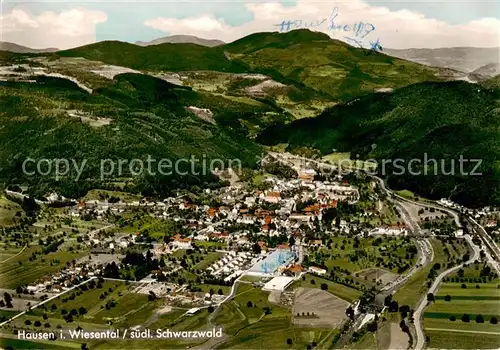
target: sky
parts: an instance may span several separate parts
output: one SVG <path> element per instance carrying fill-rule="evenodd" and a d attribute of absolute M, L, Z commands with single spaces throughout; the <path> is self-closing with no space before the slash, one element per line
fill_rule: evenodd
<path fill-rule="evenodd" d="M 51 0 L 2 0 L 0 19 L 1 33 L 0 41 L 7 41 L 34 48 L 52 48 L 66 49 L 104 40 L 117 40 L 131 42 L 151 40 L 168 35 L 183 34 L 230 42 L 249 34 L 259 32 L 284 31 L 303 28 L 324 32 L 334 38 L 365 46 L 376 41 L 388 48 L 430 48 L 463 46 L 484 47 L 500 47 L 500 0 L 399 0 L 346 0 L 342 1 L 320 0 L 176 0 L 128 0 L 81 0 L 73 1 Z"/>

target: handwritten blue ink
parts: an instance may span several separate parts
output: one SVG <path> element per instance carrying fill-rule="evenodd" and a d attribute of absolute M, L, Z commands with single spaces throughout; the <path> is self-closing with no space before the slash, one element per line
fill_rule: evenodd
<path fill-rule="evenodd" d="M 380 44 L 379 39 L 378 37 L 376 42 L 370 41 L 371 49 L 373 51 L 379 51 L 377 50 L 383 51 L 383 49 L 381 45 Z"/>
<path fill-rule="evenodd" d="M 379 38 L 374 42 L 375 41 L 369 41 L 370 45 L 370 47 L 369 51 L 365 52 L 365 54 L 375 53 L 376 52 L 383 51 Z M 347 40 L 353 43 L 359 47 L 361 48 L 365 48 L 363 44 L 364 44 L 363 40 L 358 38 L 347 37 L 343 37 Z"/>
<path fill-rule="evenodd" d="M 361 48 L 363 48 L 363 41 L 359 39 L 350 37 L 345 37 L 343 38 L 351 42 L 352 42 L 357 45 Z"/>
<path fill-rule="evenodd" d="M 279 32 L 286 32 L 290 30 L 292 25 L 294 22 L 290 20 L 284 20 L 279 24 L 275 24 L 275 26 L 279 26 L 280 28 Z"/>
<path fill-rule="evenodd" d="M 311 21 L 293 20 L 283 20 L 281 23 L 273 25 L 280 27 L 280 32 L 285 32 L 289 31 L 293 29 L 298 29 L 302 27 L 309 28 L 319 27 L 320 26 L 328 20 L 326 18 L 322 20 Z"/>
<path fill-rule="evenodd" d="M 287 32 L 294 29 L 298 29 L 302 27 L 307 28 L 316 28 L 321 26 L 327 22 L 328 24 L 328 29 L 332 31 L 337 31 L 347 33 L 351 33 L 352 35 L 343 37 L 347 40 L 364 49 L 364 40 L 369 34 L 375 30 L 375 26 L 373 24 L 365 22 L 359 22 L 351 24 L 345 23 L 338 23 L 337 18 L 340 13 L 338 7 L 334 7 L 329 17 L 321 20 L 311 21 L 302 20 L 298 19 L 294 20 L 283 20 L 281 23 L 273 25 L 279 27 L 279 32 Z M 376 42 L 370 42 L 370 49 L 373 51 L 383 51 L 378 38 Z"/>

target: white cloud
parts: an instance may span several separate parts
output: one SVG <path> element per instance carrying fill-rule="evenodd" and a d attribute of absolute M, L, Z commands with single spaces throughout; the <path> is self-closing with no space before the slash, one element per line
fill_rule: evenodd
<path fill-rule="evenodd" d="M 0 16 L 2 36 L 1 40 L 15 43 L 33 48 L 44 48 L 53 47 L 64 49 L 88 44 L 96 41 L 95 28 L 96 24 L 104 22 L 108 19 L 105 12 L 78 8 L 60 12 L 46 11 L 38 15 L 32 15 L 22 9 L 14 8 L 11 12 Z"/>
<path fill-rule="evenodd" d="M 336 24 L 347 24 L 352 28 L 356 22 L 372 23 L 375 28 L 366 38 L 365 45 L 370 40 L 375 40 L 379 38 L 382 46 L 392 48 L 426 47 L 431 48 L 460 46 L 495 47 L 500 45 L 500 20 L 495 18 L 486 18 L 469 22 L 465 24 L 454 25 L 431 18 L 427 18 L 421 13 L 408 10 L 391 11 L 387 7 L 370 5 L 360 0 L 339 3 L 338 15 L 335 20 Z M 299 0 L 295 6 L 284 6 L 279 3 L 254 3 L 245 5 L 248 10 L 253 13 L 254 19 L 250 22 L 237 26 L 231 26 L 222 19 L 209 14 L 181 19 L 161 17 L 145 21 L 144 25 L 167 32 L 171 35 L 180 34 L 188 34 L 210 39 L 218 39 L 229 42 L 254 32 L 273 31 L 280 30 L 276 25 L 284 20 L 299 20 L 303 23 L 326 20 L 322 25 L 313 29 L 328 33 L 331 37 L 343 40 L 343 36 L 353 36 L 352 33 L 329 29 L 328 18 L 332 12 L 333 6 L 331 2 L 320 2 L 305 0 Z"/>

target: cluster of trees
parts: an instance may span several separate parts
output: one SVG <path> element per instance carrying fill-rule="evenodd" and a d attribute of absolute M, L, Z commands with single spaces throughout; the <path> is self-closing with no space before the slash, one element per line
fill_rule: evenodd
<path fill-rule="evenodd" d="M 160 266 L 160 261 L 153 258 L 152 251 L 148 250 L 145 257 L 141 252 L 131 251 L 127 251 L 124 258 L 122 260 L 122 268 L 119 267 L 114 261 L 105 265 L 102 275 L 103 277 L 112 278 L 121 278 L 129 280 L 134 279 L 138 280 L 144 278 L 153 270 L 158 270 Z"/>
<path fill-rule="evenodd" d="M 28 319 L 24 321 L 24 324 L 29 326 L 33 324 L 36 327 L 41 327 L 42 325 L 42 322 L 38 320 L 37 320 L 33 322 L 30 320 Z M 47 322 L 43 325 L 46 328 L 50 328 L 51 326 L 51 324 Z M 52 340 L 51 338 L 48 339 Z"/>
<path fill-rule="evenodd" d="M 399 305 L 397 301 L 393 299 L 391 294 L 390 294 L 385 297 L 384 302 L 384 306 L 386 306 L 387 307 L 389 312 L 393 313 L 398 312 L 401 314 L 402 319 L 404 319 L 408 317 L 412 319 L 414 311 L 409 305 Z"/>
<path fill-rule="evenodd" d="M 483 315 L 479 314 L 475 316 L 475 322 L 478 323 L 484 323 L 485 321 Z M 467 323 L 471 321 L 471 317 L 467 314 L 463 314 L 461 318 L 462 322 Z M 490 323 L 493 324 L 498 324 L 498 320 L 496 316 L 492 316 L 489 320 Z M 451 321 L 456 321 L 457 317 L 453 315 L 449 317 L 450 322 Z"/>
<path fill-rule="evenodd" d="M 7 292 L 5 292 L 4 295 L 3 299 L 0 300 L 0 307 L 2 307 L 13 308 L 12 300 L 12 296 Z"/>
<path fill-rule="evenodd" d="M 484 263 L 480 270 L 478 269 L 480 268 L 479 263 L 475 263 L 475 268 L 479 272 L 474 276 L 465 277 L 465 273 L 464 269 L 459 269 L 456 274 L 457 275 L 445 279 L 445 282 L 472 283 L 486 283 L 495 279 L 499 277 L 496 272 L 492 271 L 491 267 Z"/>
<path fill-rule="evenodd" d="M 65 320 L 65 321 L 69 323 L 73 322 L 74 318 L 75 317 L 82 316 L 86 314 L 87 313 L 87 309 L 84 307 L 77 308 L 79 309 L 74 308 L 70 310 L 69 311 L 63 308 L 62 310 L 61 308 L 61 314 Z"/>

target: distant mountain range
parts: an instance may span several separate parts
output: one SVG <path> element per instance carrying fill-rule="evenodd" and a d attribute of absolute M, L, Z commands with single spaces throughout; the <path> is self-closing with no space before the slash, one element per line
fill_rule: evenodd
<path fill-rule="evenodd" d="M 472 72 L 473 74 L 491 77 L 495 76 L 499 74 L 500 74 L 500 63 L 492 63 L 485 65 L 477 69 Z"/>
<path fill-rule="evenodd" d="M 79 57 L 142 71 L 167 71 L 171 72 L 194 71 L 214 71 L 230 73 L 250 73 L 263 74 L 282 84 L 305 87 L 327 95 L 332 100 L 345 100 L 384 88 L 396 88 L 423 81 L 437 81 L 458 79 L 467 75 L 460 72 L 430 67 L 367 50 L 356 48 L 341 41 L 332 39 L 327 34 L 306 30 L 296 30 L 285 34 L 275 33 L 255 33 L 228 44 L 212 47 L 199 46 L 191 43 L 173 44 L 162 44 L 143 47 L 119 41 L 104 41 L 68 50 L 60 51 L 56 54 L 62 57 Z M 302 95 L 293 99 L 306 99 L 310 96 Z"/>
<path fill-rule="evenodd" d="M 17 53 L 49 53 L 59 51 L 59 49 L 55 48 L 35 49 L 24 46 L 9 42 L 1 42 L 0 40 L 0 51 L 7 51 Z"/>
<path fill-rule="evenodd" d="M 222 41 L 213 39 L 205 39 L 194 36 L 188 35 L 174 35 L 160 38 L 147 42 L 138 41 L 134 44 L 141 46 L 160 45 L 158 44 L 172 43 L 176 44 L 183 43 L 188 43 L 195 44 L 208 47 L 212 47 L 221 45 L 226 44 Z"/>
<path fill-rule="evenodd" d="M 385 54 L 434 67 L 449 68 L 461 71 L 467 73 L 471 73 L 484 75 L 490 77 L 500 73 L 500 69 L 499 65 L 500 59 L 500 47 L 494 48 L 455 47 L 451 48 L 446 48 L 428 49 L 424 48 L 412 49 L 384 49 Z M 488 67 L 483 69 L 486 65 Z"/>
<path fill-rule="evenodd" d="M 500 48 L 452 47 L 454 48 L 448 48 L 428 49 L 424 48 L 412 49 L 391 49 L 385 48 L 384 53 L 391 56 L 433 67 L 446 68 L 465 73 L 470 73 L 469 77 L 474 81 L 478 80 L 482 77 L 491 77 L 500 74 Z M 147 42 L 141 41 L 135 42 L 135 45 L 144 47 L 165 44 L 194 44 L 210 48 L 221 47 L 227 44 L 223 41 L 215 39 L 205 39 L 190 35 L 173 35 L 155 39 Z M 35 49 L 9 42 L 0 42 L 0 51 L 8 51 L 16 53 L 49 53 L 59 51 L 59 49 L 55 48 Z M 447 72 L 456 76 L 458 72 Z M 94 43 L 93 45 L 107 42 L 108 41 Z M 236 43 L 241 41 L 237 39 Z"/>

